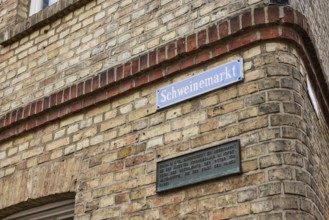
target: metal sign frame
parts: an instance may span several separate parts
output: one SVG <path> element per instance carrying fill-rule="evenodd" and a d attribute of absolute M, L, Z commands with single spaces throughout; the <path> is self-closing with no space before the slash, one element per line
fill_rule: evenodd
<path fill-rule="evenodd" d="M 220 88 L 224 87 L 243 80 L 244 76 L 243 69 L 243 58 L 239 58 L 199 74 L 177 82 L 171 84 L 167 86 L 161 88 L 156 91 L 156 106 L 157 110 L 161 109 L 192 98 L 214 90 Z"/>
<path fill-rule="evenodd" d="M 241 173 L 240 143 L 239 139 L 234 141 L 230 142 L 180 156 L 158 162 L 156 170 L 156 190 L 158 193 L 185 186 L 233 174 Z"/>

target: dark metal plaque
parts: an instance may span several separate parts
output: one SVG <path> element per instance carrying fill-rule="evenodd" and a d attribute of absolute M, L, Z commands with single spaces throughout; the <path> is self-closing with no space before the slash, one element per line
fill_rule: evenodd
<path fill-rule="evenodd" d="M 162 161 L 157 163 L 157 172 L 156 176 L 157 192 L 161 192 L 180 187 L 204 181 L 232 174 L 241 173 L 240 148 L 240 141 L 235 141 L 213 147 L 184 155 L 174 158 Z"/>
<path fill-rule="evenodd" d="M 270 0 L 269 3 L 270 4 L 277 4 L 278 5 L 289 4 L 289 1 L 287 0 Z"/>

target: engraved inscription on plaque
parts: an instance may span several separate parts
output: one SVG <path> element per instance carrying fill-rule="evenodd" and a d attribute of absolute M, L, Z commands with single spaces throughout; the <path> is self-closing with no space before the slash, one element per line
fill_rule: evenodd
<path fill-rule="evenodd" d="M 162 161 L 157 163 L 157 192 L 161 192 L 172 189 L 220 177 L 241 172 L 240 153 L 240 145 L 239 140 L 235 141 L 213 147 L 174 158 Z"/>

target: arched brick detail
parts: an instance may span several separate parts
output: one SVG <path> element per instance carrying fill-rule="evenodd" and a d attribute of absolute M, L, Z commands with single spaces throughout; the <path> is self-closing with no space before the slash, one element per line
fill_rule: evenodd
<path fill-rule="evenodd" d="M 53 160 L 53 162 L 41 164 L 25 170 L 16 172 L 14 174 L 0 179 L 0 217 L 6 215 L 12 214 L 13 210 L 19 210 L 21 206 L 25 207 L 23 202 L 35 199 L 46 197 L 52 195 L 52 198 L 56 198 L 56 195 L 66 193 L 75 192 L 78 173 L 80 169 L 81 162 L 79 158 L 67 158 L 59 161 Z M 17 206 L 15 205 L 21 203 L 23 204 Z"/>

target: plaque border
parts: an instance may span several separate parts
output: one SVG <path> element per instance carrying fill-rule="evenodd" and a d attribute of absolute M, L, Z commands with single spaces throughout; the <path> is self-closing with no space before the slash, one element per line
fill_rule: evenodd
<path fill-rule="evenodd" d="M 161 161 L 156 162 L 156 191 L 157 193 L 161 193 L 177 189 L 184 187 L 189 186 L 203 182 L 204 182 L 222 177 L 228 176 L 236 174 L 240 174 L 242 172 L 241 163 L 241 151 L 240 139 L 235 140 L 224 143 L 215 145 L 204 149 L 198 150 L 174 157 L 169 158 Z M 215 175 L 209 178 L 203 179 L 199 178 L 194 181 L 174 187 L 165 189 L 160 189 L 160 191 L 158 186 L 159 182 L 159 176 L 158 178 L 159 173 L 158 170 L 160 163 L 172 160 L 181 158 L 186 157 L 195 153 L 196 153 L 209 150 L 220 146 L 228 145 L 229 144 L 235 144 L 236 147 L 237 145 L 238 151 L 239 152 L 237 155 L 238 163 L 238 169 L 236 172 L 226 173 L 219 175 Z"/>

